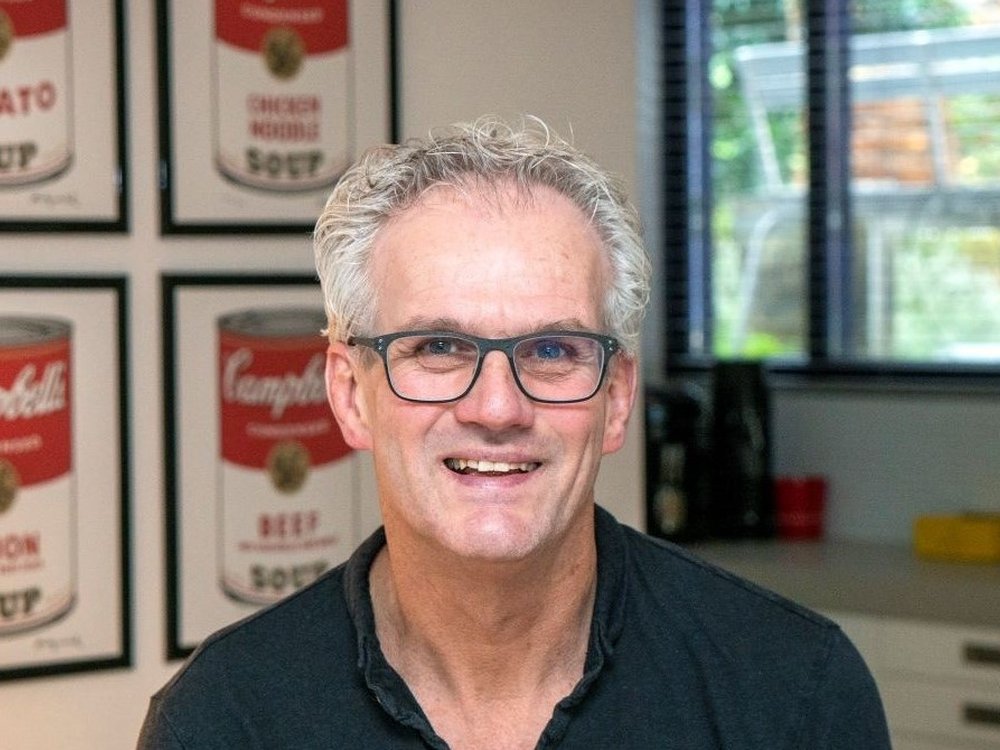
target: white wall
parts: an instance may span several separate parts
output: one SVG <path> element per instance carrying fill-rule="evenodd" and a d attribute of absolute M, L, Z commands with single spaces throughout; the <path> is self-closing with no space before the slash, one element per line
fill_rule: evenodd
<path fill-rule="evenodd" d="M 162 421 L 158 281 L 161 271 L 310 270 L 311 250 L 307 238 L 160 237 L 157 200 L 155 36 L 154 0 L 126 0 L 132 231 L 126 236 L 45 235 L 0 235 L 4 272 L 125 273 L 130 278 L 131 312 L 130 318 L 133 565 L 134 663 L 133 669 L 5 683 L 0 688 L 0 750 L 27 748 L 34 750 L 113 749 L 133 747 L 149 696 L 176 670 L 178 663 L 165 663 Z M 460 0 L 403 0 L 403 135 L 421 134 L 433 125 L 492 112 L 510 116 L 524 112 L 540 115 L 563 133 L 572 130 L 579 145 L 635 184 L 634 21 L 630 3 L 609 3 L 604 0 L 509 0 L 503 3 L 471 3 Z M 628 447 L 602 472 L 601 495 L 624 521 L 640 523 L 639 438 L 634 429 Z"/>
<path fill-rule="evenodd" d="M 949 393 L 938 390 L 907 390 L 883 391 L 787 389 L 774 394 L 774 461 L 777 472 L 825 474 L 829 479 L 828 530 L 831 537 L 909 545 L 916 515 L 970 510 L 1000 512 L 1000 396 L 995 392 L 969 390 Z"/>

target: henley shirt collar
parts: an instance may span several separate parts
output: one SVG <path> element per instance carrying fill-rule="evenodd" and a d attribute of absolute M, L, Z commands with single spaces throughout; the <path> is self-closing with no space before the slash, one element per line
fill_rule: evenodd
<path fill-rule="evenodd" d="M 346 564 L 344 579 L 346 604 L 356 630 L 358 651 L 358 667 L 375 699 L 389 715 L 402 724 L 418 731 L 429 746 L 436 749 L 447 750 L 448 746 L 433 730 L 427 718 L 404 681 L 386 660 L 377 638 L 369 581 L 369 572 L 376 557 L 386 543 L 385 528 L 380 528 L 358 547 Z M 627 551 L 622 528 L 610 513 L 595 505 L 595 531 L 597 547 L 597 587 L 589 641 L 583 676 L 571 693 L 556 705 L 552 718 L 540 738 L 538 747 L 543 748 L 555 743 L 564 733 L 570 719 L 570 709 L 582 701 L 613 652 L 624 623 Z"/>

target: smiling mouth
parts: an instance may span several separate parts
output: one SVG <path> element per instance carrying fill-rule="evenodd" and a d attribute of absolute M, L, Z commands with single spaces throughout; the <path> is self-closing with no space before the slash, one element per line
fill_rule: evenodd
<path fill-rule="evenodd" d="M 506 475 L 531 472 L 541 465 L 537 462 L 520 462 L 512 463 L 497 461 L 480 460 L 457 458 L 447 458 L 444 462 L 449 469 L 459 474 L 468 475 L 474 474 L 492 476 L 502 476 Z"/>

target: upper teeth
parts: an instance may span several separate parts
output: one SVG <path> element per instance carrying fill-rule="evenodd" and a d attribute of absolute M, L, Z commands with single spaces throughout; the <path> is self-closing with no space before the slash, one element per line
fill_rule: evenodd
<path fill-rule="evenodd" d="M 465 469 L 469 469 L 480 472 L 511 472 L 513 471 L 524 472 L 530 471 L 535 465 L 527 462 L 513 463 L 498 461 L 480 460 L 456 458 L 446 460 L 447 465 L 454 470 L 460 471 Z"/>

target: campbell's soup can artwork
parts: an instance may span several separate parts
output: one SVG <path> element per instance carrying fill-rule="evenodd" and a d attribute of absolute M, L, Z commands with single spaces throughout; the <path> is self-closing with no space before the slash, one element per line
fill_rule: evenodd
<path fill-rule="evenodd" d="M 70 40 L 66 0 L 0 0 L 0 188 L 37 182 L 54 177 L 68 167 L 72 159 L 72 101 L 70 83 Z"/>
<path fill-rule="evenodd" d="M 48 318 L 0 316 L 0 637 L 45 624 L 69 612 L 75 600 L 75 565 L 76 543 L 75 490 L 72 468 L 70 323 L 66 321 Z"/>
<path fill-rule="evenodd" d="M 221 579 L 223 591 L 238 600 L 256 604 L 270 603 L 303 586 L 346 557 L 352 525 L 351 462 L 343 459 L 350 453 L 328 404 L 325 386 L 326 340 L 319 334 L 326 321 L 322 309 L 280 308 L 243 310 L 219 317 L 219 370 L 221 461 L 219 499 L 221 506 Z"/>
<path fill-rule="evenodd" d="M 350 58 L 348 0 L 215 0 L 215 39 L 216 74 L 214 104 L 217 167 L 223 175 L 241 184 L 273 191 L 311 190 L 332 184 L 349 162 L 354 93 L 350 83 Z"/>

